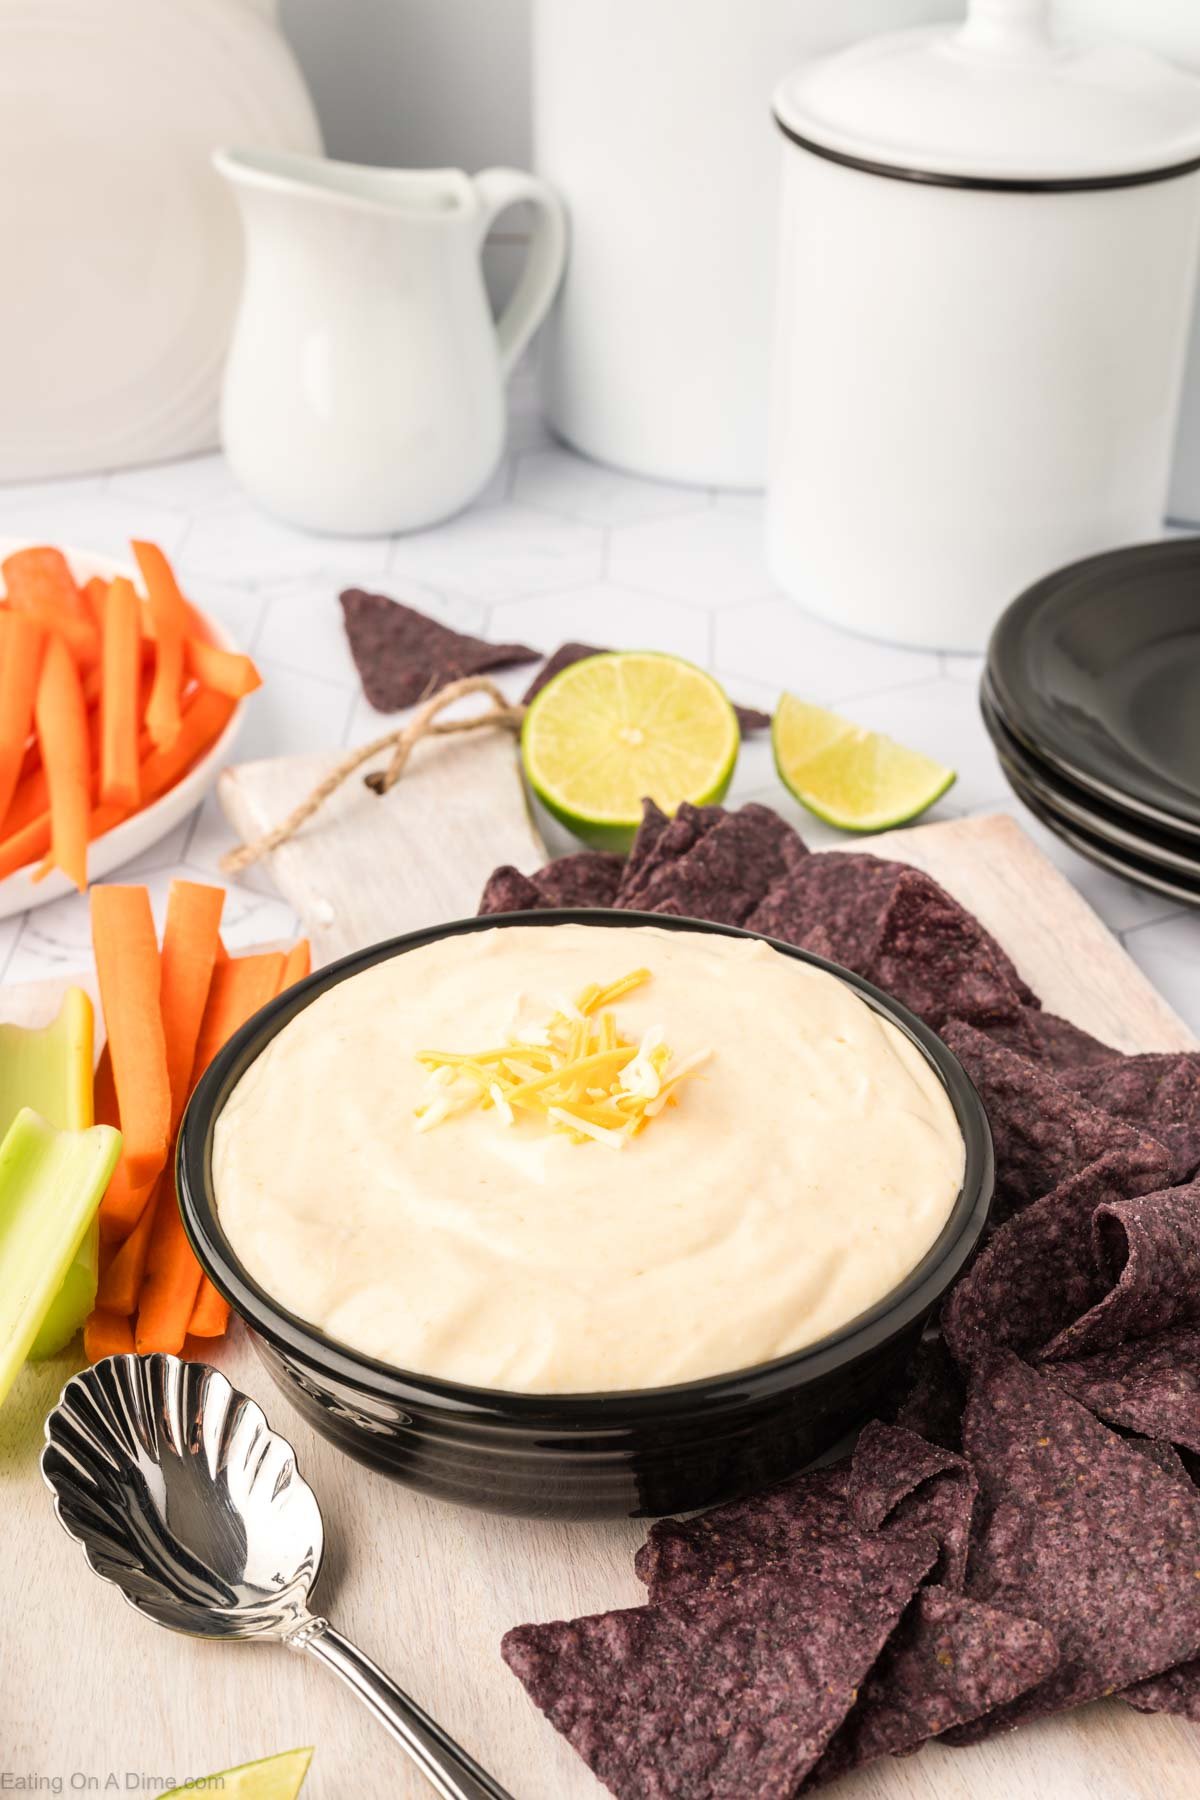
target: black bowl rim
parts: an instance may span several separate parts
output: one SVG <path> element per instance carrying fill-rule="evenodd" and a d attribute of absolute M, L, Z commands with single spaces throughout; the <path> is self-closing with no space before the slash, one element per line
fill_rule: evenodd
<path fill-rule="evenodd" d="M 816 1381 L 877 1351 L 933 1308 L 973 1256 L 987 1221 L 994 1189 L 994 1157 L 989 1123 L 977 1092 L 958 1060 L 923 1021 L 865 979 L 820 956 L 756 932 L 704 920 L 631 911 L 574 908 L 488 915 L 434 925 L 368 946 L 319 969 L 265 1006 L 219 1051 L 190 1099 L 179 1133 L 176 1169 L 181 1214 L 189 1240 L 207 1276 L 240 1317 L 286 1359 L 393 1406 L 432 1407 L 497 1423 L 536 1423 L 566 1431 L 632 1425 L 681 1414 L 735 1407 Z M 242 1268 L 218 1221 L 211 1177 L 211 1153 L 216 1119 L 237 1081 L 270 1041 L 296 1014 L 330 988 L 378 963 L 445 938 L 486 930 L 569 924 L 680 930 L 764 941 L 780 953 L 835 975 L 907 1036 L 933 1069 L 951 1101 L 965 1144 L 965 1168 L 959 1194 L 939 1237 L 901 1284 L 838 1331 L 783 1357 L 742 1369 L 659 1387 L 576 1393 L 536 1393 L 471 1386 L 396 1368 L 342 1344 L 283 1308 Z"/>
<path fill-rule="evenodd" d="M 1047 631 L 1045 616 L 1064 604 L 1104 592 L 1110 582 L 1141 573 L 1178 567 L 1194 576 L 1200 566 L 1200 535 L 1188 535 L 1125 545 L 1086 556 L 1046 573 L 1015 597 L 1001 614 L 992 631 L 984 661 L 995 705 L 1010 733 L 1039 761 L 1051 764 L 1062 776 L 1120 811 L 1131 812 L 1157 826 L 1195 841 L 1200 832 L 1200 801 L 1173 782 L 1159 782 L 1134 759 L 1097 758 L 1091 764 L 1080 759 L 1080 743 L 1063 725 L 1024 672 L 1028 657 L 1037 647 L 1036 633 Z"/>

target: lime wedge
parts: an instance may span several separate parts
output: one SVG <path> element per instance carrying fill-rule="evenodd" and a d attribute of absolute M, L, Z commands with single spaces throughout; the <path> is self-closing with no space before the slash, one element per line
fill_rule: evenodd
<path fill-rule="evenodd" d="M 295 1800 L 302 1785 L 313 1755 L 311 1746 L 291 1750 L 245 1764 L 189 1783 L 199 1792 L 213 1792 L 224 1796 L 224 1800 Z"/>
<path fill-rule="evenodd" d="M 784 784 L 802 805 L 827 822 L 845 831 L 874 832 L 907 823 L 922 814 L 947 791 L 956 778 L 954 771 L 883 736 L 858 726 L 836 714 L 786 694 L 781 699 L 772 723 L 772 743 L 777 769 Z"/>
<path fill-rule="evenodd" d="M 568 666 L 532 701 L 522 729 L 522 756 L 528 784 L 550 813 L 578 837 L 596 849 L 627 849 L 642 817 L 642 798 L 649 797 L 670 814 L 684 801 L 703 804 L 721 800 L 729 785 L 740 745 L 736 714 L 718 683 L 704 671 L 680 659 L 651 651 L 600 654 Z"/>

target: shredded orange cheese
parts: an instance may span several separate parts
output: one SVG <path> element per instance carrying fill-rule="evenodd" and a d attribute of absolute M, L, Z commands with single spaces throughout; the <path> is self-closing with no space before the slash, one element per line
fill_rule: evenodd
<path fill-rule="evenodd" d="M 710 1057 L 707 1049 L 676 1061 L 659 1028 L 648 1029 L 636 1043 L 621 1033 L 611 1008 L 614 1002 L 650 981 L 650 971 L 642 967 L 606 985 L 590 984 L 571 1002 L 564 999 L 542 1027 L 527 1027 L 503 1045 L 475 1052 L 419 1051 L 417 1059 L 427 1070 L 427 1099 L 416 1111 L 417 1130 L 428 1131 L 456 1114 L 476 1109 L 493 1110 L 507 1127 L 531 1116 L 578 1144 L 596 1142 L 620 1148 L 666 1108 L 678 1105 L 678 1089 Z"/>

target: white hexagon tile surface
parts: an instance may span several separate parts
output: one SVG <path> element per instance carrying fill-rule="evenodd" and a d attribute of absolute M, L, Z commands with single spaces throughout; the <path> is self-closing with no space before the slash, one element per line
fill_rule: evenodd
<path fill-rule="evenodd" d="M 267 518 L 240 493 L 219 455 L 71 481 L 0 488 L 0 535 L 34 536 L 122 556 L 130 534 L 155 538 L 174 556 L 189 592 L 257 656 L 266 684 L 252 702 L 238 755 L 254 757 L 361 742 L 384 728 L 362 698 L 342 633 L 337 595 L 346 585 L 367 585 L 413 603 L 456 627 L 553 649 L 565 639 L 670 650 L 714 669 L 735 699 L 769 707 L 785 686 L 927 751 L 958 769 L 959 781 L 931 817 L 959 816 L 1001 808 L 1013 813 L 1071 878 L 1180 1013 L 1200 1031 L 1200 916 L 1092 867 L 1048 834 L 1010 794 L 979 717 L 975 695 L 980 661 L 867 643 L 803 613 L 773 587 L 762 557 L 760 497 L 644 481 L 588 462 L 548 439 L 526 369 L 515 384 L 508 454 L 487 491 L 467 513 L 431 530 L 402 537 L 350 540 L 311 536 Z M 84 966 L 90 955 L 86 902 L 74 897 L 0 923 L 0 980 L 29 980 Z M 221 880 L 217 861 L 233 840 L 212 795 L 190 820 L 121 873 L 147 882 L 160 919 L 172 875 Z M 287 935 L 296 921 L 260 870 L 228 885 L 227 932 L 236 947 Z M 795 808 L 777 781 L 765 739 L 744 746 L 731 798 L 775 803 L 815 845 L 835 842 L 838 835 Z M 513 695 L 522 691 L 528 670 L 500 678 Z"/>

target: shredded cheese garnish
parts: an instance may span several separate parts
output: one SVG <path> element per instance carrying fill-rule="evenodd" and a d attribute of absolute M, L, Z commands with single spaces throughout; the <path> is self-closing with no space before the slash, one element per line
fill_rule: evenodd
<path fill-rule="evenodd" d="M 521 1117 L 536 1118 L 578 1144 L 595 1142 L 618 1150 L 666 1108 L 678 1105 L 678 1089 L 710 1058 L 710 1050 L 698 1050 L 677 1061 L 666 1042 L 663 1027 L 651 1027 L 636 1043 L 620 1033 L 612 1005 L 652 979 L 643 967 L 605 985 L 589 984 L 572 1000 L 556 997 L 557 1009 L 544 1024 L 515 1026 L 507 1043 L 475 1052 L 421 1051 L 416 1058 L 427 1070 L 428 1100 L 416 1109 L 416 1128 L 424 1133 L 460 1113 L 476 1109 L 494 1112 L 506 1127 L 515 1126 Z"/>

